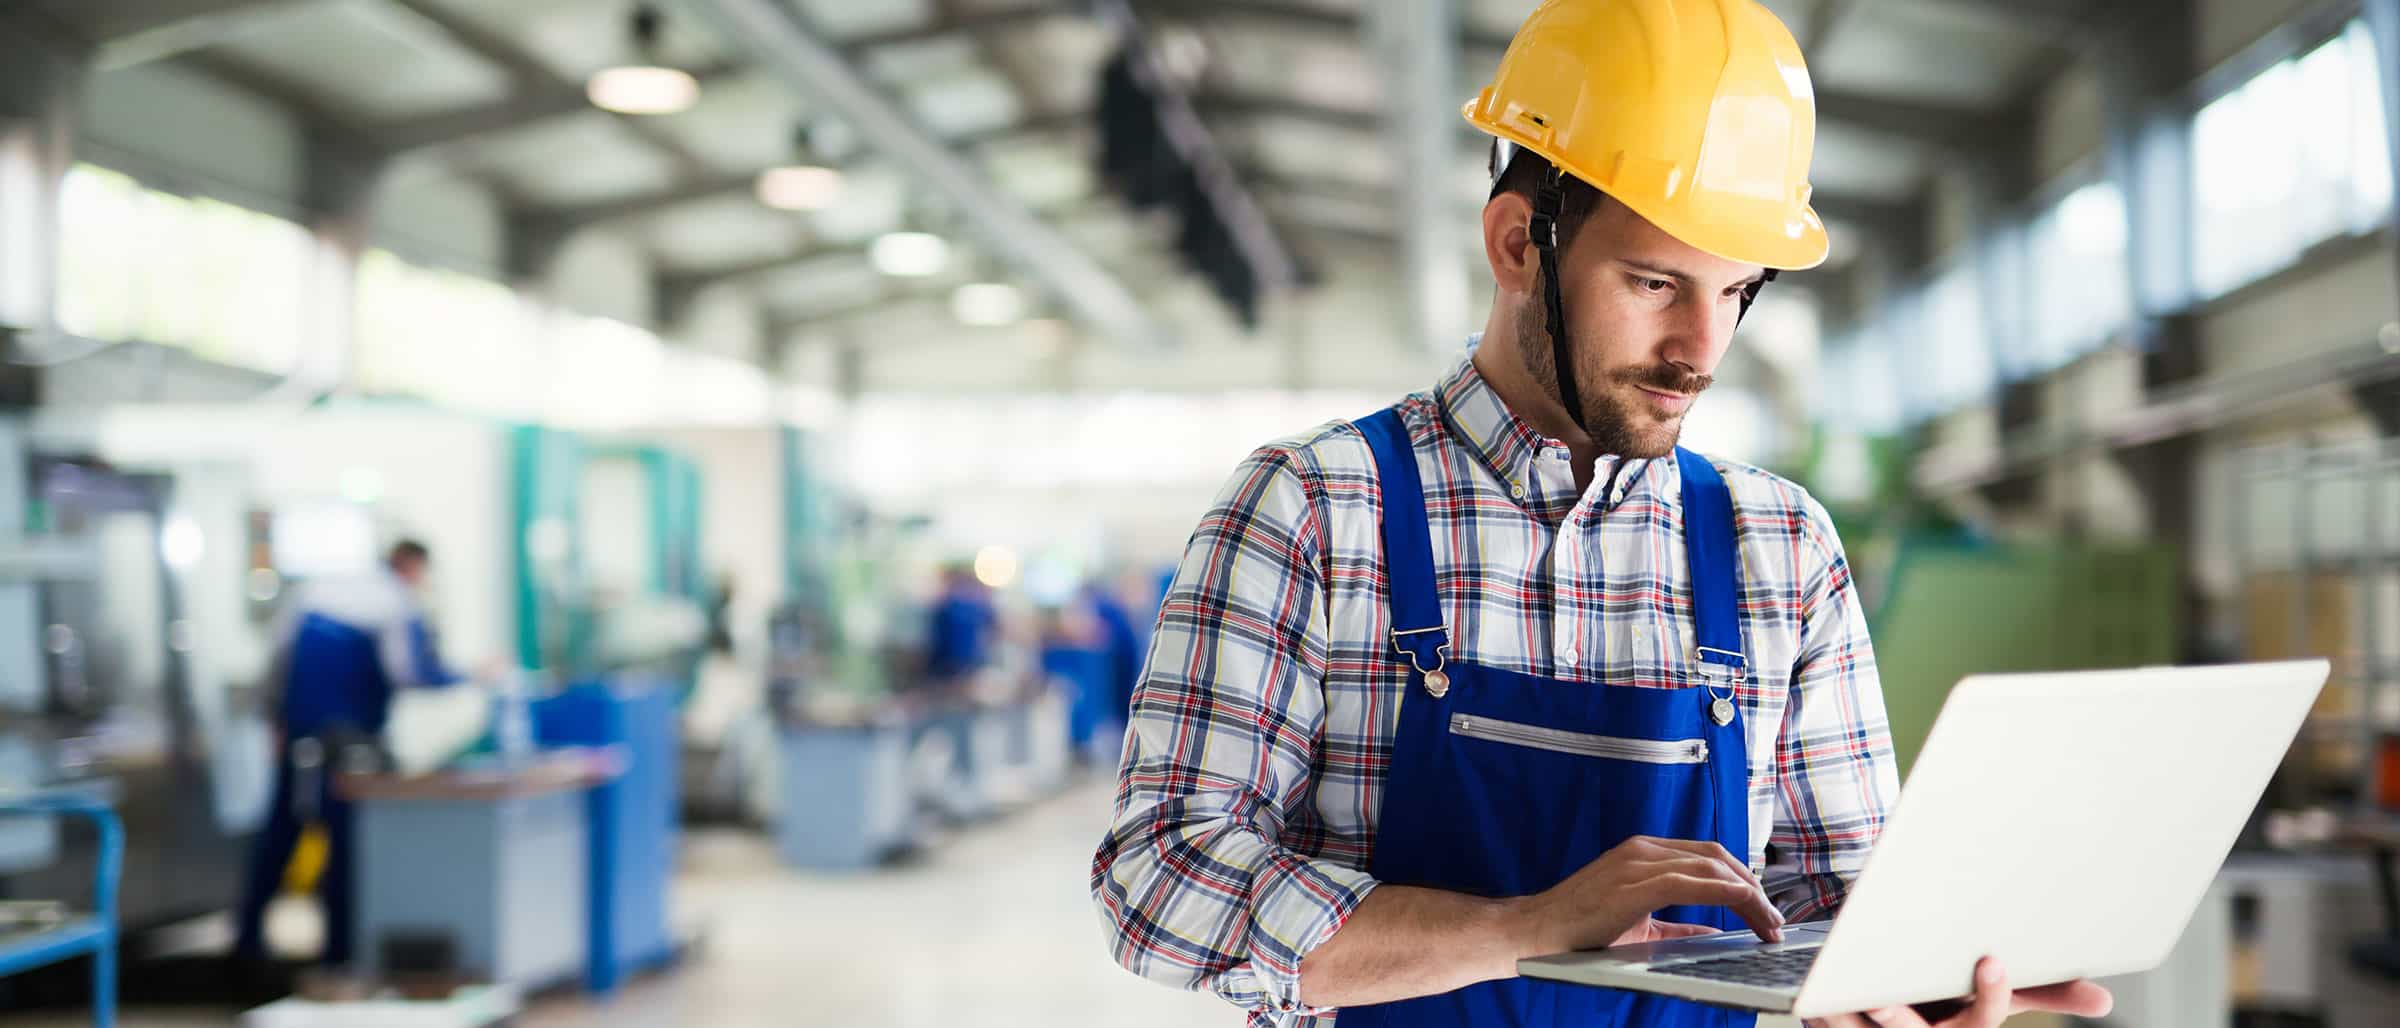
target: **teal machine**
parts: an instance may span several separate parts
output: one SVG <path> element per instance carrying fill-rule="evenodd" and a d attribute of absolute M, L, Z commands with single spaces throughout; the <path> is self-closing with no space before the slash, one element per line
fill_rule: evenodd
<path fill-rule="evenodd" d="M 535 733 L 544 745 L 620 746 L 629 758 L 624 776 L 590 791 L 588 986 L 606 995 L 629 974 L 672 960 L 679 948 L 667 920 L 666 903 L 679 838 L 680 706 L 693 687 L 703 640 L 696 632 L 685 644 L 656 640 L 629 649 L 614 638 L 638 625 L 615 625 L 592 589 L 581 534 L 586 475 L 603 462 L 633 462 L 639 470 L 648 508 L 644 590 L 650 599 L 678 599 L 696 611 L 705 600 L 700 554 L 701 475 L 692 460 L 653 445 L 592 442 L 560 430 L 525 424 L 512 430 L 519 662 L 566 687 L 534 704 Z"/>
<path fill-rule="evenodd" d="M 589 441 L 574 433 L 533 425 L 513 428 L 514 503 L 512 524 L 517 575 L 517 649 L 520 666 L 573 679 L 636 667 L 650 675 L 674 680 L 680 695 L 689 695 L 696 669 L 699 646 L 648 648 L 629 659 L 616 640 L 607 639 L 601 599 L 594 595 L 582 539 L 585 477 L 604 463 L 623 462 L 636 466 L 644 486 L 647 531 L 641 598 L 647 601 L 678 601 L 700 610 L 709 600 L 701 556 L 702 479 L 696 462 L 663 447 L 638 443 Z"/>

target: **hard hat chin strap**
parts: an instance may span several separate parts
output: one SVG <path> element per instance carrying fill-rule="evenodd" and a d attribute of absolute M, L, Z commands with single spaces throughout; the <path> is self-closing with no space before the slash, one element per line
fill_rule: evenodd
<path fill-rule="evenodd" d="M 1528 233 L 1539 254 L 1547 321 L 1553 352 L 1553 365 L 1559 399 L 1573 423 L 1589 437 L 1591 430 L 1586 422 L 1565 321 L 1558 252 L 1558 227 L 1564 207 L 1564 169 L 1550 162 L 1536 189 Z M 1768 268 L 1761 278 L 1744 289 L 1737 324 L 1748 314 L 1766 284 L 1777 279 L 1778 269 Z"/>
<path fill-rule="evenodd" d="M 1586 423 L 1563 310 L 1563 296 L 1558 264 L 1558 224 L 1564 204 L 1563 169 L 1550 163 L 1537 188 L 1533 212 L 1529 225 L 1529 234 L 1539 254 L 1548 329 L 1552 344 L 1554 376 L 1560 401 L 1574 424 L 1588 436 L 1591 430 Z"/>

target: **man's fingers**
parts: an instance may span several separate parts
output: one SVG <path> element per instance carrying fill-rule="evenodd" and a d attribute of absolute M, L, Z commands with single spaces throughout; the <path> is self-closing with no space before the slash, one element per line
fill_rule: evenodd
<path fill-rule="evenodd" d="M 2080 980 L 2061 984 L 2019 990 L 2014 994 L 2012 1006 L 2016 1012 L 2039 1012 L 2060 1013 L 2089 1018 L 2105 1017 L 2113 1010 L 2113 994 L 2105 987 L 2093 982 Z"/>
<path fill-rule="evenodd" d="M 1737 898 L 1718 903 L 1737 910 L 1762 938 L 1771 942 L 1781 941 L 1781 929 L 1784 923 L 1781 913 L 1775 909 L 1756 880 L 1743 871 L 1722 860 L 1699 856 L 1687 856 L 1676 868 L 1680 873 L 1722 881 L 1740 890 Z"/>
<path fill-rule="evenodd" d="M 1718 933 L 1723 930 L 1709 926 L 1660 921 L 1651 921 L 1654 939 L 1662 940 L 1688 938 Z"/>
<path fill-rule="evenodd" d="M 1973 1002 L 1968 1009 L 1944 1024 L 1959 1028 L 1997 1028 L 2010 1013 L 2013 996 L 2007 985 L 2005 972 L 1995 959 L 1987 957 L 1978 962 L 1975 973 L 1975 994 Z"/>
<path fill-rule="evenodd" d="M 1759 880 L 1750 870 L 1746 862 L 1735 857 L 1720 844 L 1712 841 L 1674 840 L 1654 840 L 1659 846 L 1686 854 L 1711 860 L 1721 864 L 1733 871 L 1739 877 L 1757 884 Z"/>
<path fill-rule="evenodd" d="M 1869 1024 L 1881 1028 L 1929 1028 L 1926 1021 L 1912 1009 L 1906 1006 L 1896 1006 L 1868 1012 L 1865 1016 Z"/>
<path fill-rule="evenodd" d="M 1755 886 L 1729 881 L 1720 875 L 1702 876 L 1677 872 L 1654 879 L 1653 901 L 1664 900 L 1658 906 L 1693 905 L 1721 906 L 1732 910 L 1763 939 L 1770 942 L 1781 942 L 1781 918 Z"/>

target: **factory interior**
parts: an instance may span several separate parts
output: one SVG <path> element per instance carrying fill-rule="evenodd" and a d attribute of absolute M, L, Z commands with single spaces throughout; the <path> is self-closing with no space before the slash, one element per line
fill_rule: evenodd
<path fill-rule="evenodd" d="M 1557 373 L 1560 278 L 1609 230 L 1764 271 L 1710 308 L 1698 272 L 1642 272 L 1730 338 L 1687 397 L 1642 381 L 1678 433 L 1732 484 L 1742 615 L 1828 590 L 1855 619 L 1843 671 L 1752 668 L 1745 885 L 1797 919 L 1769 861 L 1792 856 L 1841 890 L 1872 848 L 1938 717 L 1966 677 L 2327 660 L 2292 729 L 2253 725 L 2260 780 L 2240 789 L 2178 790 L 2195 767 L 2141 777 L 2149 809 L 2218 810 L 2224 836 L 2200 831 L 2158 845 L 2206 864 L 2188 894 L 2108 918 L 2161 925 L 2157 949 L 2098 978 L 2107 1011 L 2032 1009 L 2007 1020 L 2031 1028 L 2400 1027 L 2400 0 L 0 0 L 0 1028 L 1750 1024 L 1729 1020 L 1442 1018 L 1404 996 L 1324 1003 L 1341 929 L 1368 926 L 1403 847 L 1392 801 L 1373 832 L 1392 739 L 1420 709 L 1477 692 L 1409 648 L 1390 465 L 1367 417 L 1396 404 L 1423 462 L 1432 551 L 1461 562 L 1424 575 L 1455 603 L 1439 659 L 1594 682 L 1648 642 L 1708 636 L 1683 549 L 1653 569 L 1571 581 L 1575 550 L 1649 566 L 1568 454 L 1664 481 L 1608 445 Z M 1616 200 L 1546 249 L 1547 194 L 1495 188 L 1494 132 L 1510 169 L 1613 153 L 1568 171 Z M 1695 234 L 1756 208 L 1820 247 L 1787 262 L 1716 246 Z M 2030 828 L 1979 850 L 2114 867 L 2103 846 Z M 1708 122 L 1696 177 L 1625 124 Z M 1986 780 L 2071 766 L 2079 757 L 2027 736 Z M 1666 54 L 1706 52 L 1701 102 L 1664 103 Z M 1554 125 L 1493 99 L 1520 88 L 1590 100 Z M 1706 511 L 1687 470 L 1675 519 L 1701 577 Z M 1958 871 L 1946 889 L 2039 904 L 2041 889 Z M 1551 606 L 1609 641 L 1551 654 Z M 1782 732 L 1845 732 L 1846 755 L 1797 757 Z M 1534 979 L 1468 984 L 1583 997 L 1608 990 Z M 1798 157 L 1764 192 L 1740 176 Z M 1775 122 L 1779 147 L 1722 134 Z M 1485 794 L 1502 825 L 1533 801 Z M 2172 735 L 2181 716 L 2107 727 Z M 1822 550 L 1831 571 L 1775 580 Z"/>

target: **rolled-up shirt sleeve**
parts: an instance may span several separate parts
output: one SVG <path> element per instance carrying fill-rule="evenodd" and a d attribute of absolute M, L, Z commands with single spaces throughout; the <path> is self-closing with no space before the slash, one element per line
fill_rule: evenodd
<path fill-rule="evenodd" d="M 1299 968 L 1305 956 L 1337 931 L 1376 883 L 1364 871 L 1297 852 L 1280 841 L 1288 815 L 1310 796 L 1312 758 L 1324 715 L 1323 685 L 1328 651 L 1323 567 L 1322 497 L 1291 451 L 1269 447 L 1245 460 L 1195 531 L 1165 599 L 1149 656 L 1133 699 L 1113 825 L 1094 856 L 1090 884 L 1117 962 L 1145 978 L 1187 989 L 1206 989 L 1252 1012 L 1311 1012 L 1299 1002 Z"/>
<path fill-rule="evenodd" d="M 1883 829 L 1900 785 L 1881 686 L 1862 602 L 1831 519 L 1813 498 L 1808 498 L 1801 532 L 1801 637 L 1775 760 L 1775 814 L 1769 842 L 1773 856 L 1763 876 L 1771 900 L 1793 921 L 1820 919 L 1838 910 Z"/>

